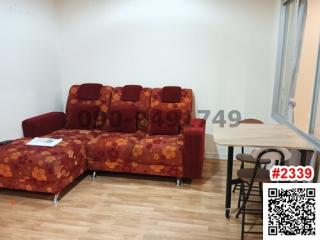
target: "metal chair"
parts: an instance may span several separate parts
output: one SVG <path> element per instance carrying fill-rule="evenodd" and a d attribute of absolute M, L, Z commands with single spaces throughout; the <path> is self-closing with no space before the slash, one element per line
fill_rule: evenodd
<path fill-rule="evenodd" d="M 257 156 L 254 156 L 255 152 L 257 152 L 261 149 L 258 149 L 253 151 L 253 154 L 238 154 L 236 155 L 236 159 L 242 162 L 241 167 L 240 169 L 244 169 L 244 163 L 256 164 L 256 162 Z M 251 195 L 254 196 L 259 196 L 261 199 L 261 201 L 253 200 L 247 200 L 250 202 L 254 202 L 258 203 L 262 201 L 261 188 L 261 186 L 252 186 Z M 248 184 L 246 183 L 245 182 L 242 186 L 241 184 L 241 180 L 239 177 L 240 185 L 240 191 L 238 199 L 238 208 L 240 208 L 241 204 L 242 201 L 243 203 L 244 197 L 242 193 L 244 190 L 248 189 Z M 269 164 L 271 163 L 271 159 L 265 157 L 262 159 L 260 159 L 259 168 L 261 168 L 261 165 L 264 165 L 263 169 L 266 169 L 267 164 Z"/>
<path fill-rule="evenodd" d="M 241 240 L 244 240 L 244 233 L 255 234 L 262 234 L 262 231 L 245 231 L 245 225 L 262 225 L 262 223 L 246 223 L 246 213 L 257 214 L 262 214 L 262 201 L 263 197 L 262 192 L 262 184 L 270 181 L 269 169 L 264 168 L 260 168 L 262 163 L 262 159 L 269 159 L 277 164 L 284 165 L 285 161 L 289 160 L 291 156 L 291 152 L 284 148 L 261 148 L 256 150 L 252 157 L 255 161 L 255 168 L 247 168 L 239 169 L 237 173 L 238 176 L 241 181 L 241 193 L 240 193 L 243 197 L 243 201 L 241 207 L 240 207 L 236 216 L 238 218 L 240 214 L 242 214 L 241 233 Z M 252 194 L 253 187 L 254 183 L 258 183 L 261 199 L 261 209 L 247 209 L 247 205 Z M 247 183 L 249 187 L 246 189 L 244 185 Z M 274 159 L 270 159 L 271 156 Z"/>
<path fill-rule="evenodd" d="M 241 164 L 240 169 L 243 169 L 244 167 L 245 163 L 253 164 L 256 162 L 255 159 L 251 159 L 253 158 L 249 155 L 251 154 L 244 154 L 244 147 L 241 147 L 241 152 L 243 155 L 243 157 L 236 157 L 237 160 L 241 161 Z M 248 119 L 246 119 L 239 121 L 239 124 L 264 124 L 261 120 L 250 118 Z M 233 192 L 237 191 L 235 190 L 240 190 L 241 192 L 240 180 L 239 178 L 238 183 L 236 183 L 233 189 Z M 238 209 L 240 206 L 240 202 L 241 200 L 239 195 L 238 205 Z M 262 164 L 264 164 L 263 162 Z"/>

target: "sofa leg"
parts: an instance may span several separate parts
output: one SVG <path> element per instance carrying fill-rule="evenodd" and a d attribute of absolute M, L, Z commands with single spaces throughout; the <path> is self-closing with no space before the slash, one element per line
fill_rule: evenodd
<path fill-rule="evenodd" d="M 176 178 L 176 184 L 177 186 L 181 186 L 182 184 L 182 178 L 178 178 L 180 177 Z"/>
<path fill-rule="evenodd" d="M 96 178 L 96 171 L 94 171 L 92 175 L 92 180 L 94 181 Z"/>
<path fill-rule="evenodd" d="M 54 195 L 53 202 L 54 204 L 58 204 L 59 200 L 60 193 L 58 193 Z"/>

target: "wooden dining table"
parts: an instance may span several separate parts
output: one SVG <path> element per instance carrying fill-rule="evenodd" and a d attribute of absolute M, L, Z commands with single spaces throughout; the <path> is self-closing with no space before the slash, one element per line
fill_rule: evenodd
<path fill-rule="evenodd" d="M 232 179 L 233 169 L 234 147 L 281 147 L 289 149 L 295 149 L 301 151 L 301 165 L 306 166 L 306 160 L 307 152 L 315 150 L 311 144 L 310 144 L 294 131 L 285 125 L 275 124 L 239 124 L 238 126 L 234 127 L 227 125 L 223 127 L 216 125 L 213 126 L 213 134 L 214 142 L 218 145 L 227 146 L 228 150 L 228 157 L 227 168 L 226 185 L 225 208 L 225 215 L 228 219 L 230 217 L 231 203 L 232 185 L 238 183 L 239 179 Z"/>

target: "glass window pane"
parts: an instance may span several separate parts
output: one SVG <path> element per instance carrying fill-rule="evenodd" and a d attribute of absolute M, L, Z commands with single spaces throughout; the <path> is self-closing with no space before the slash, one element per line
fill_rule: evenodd
<path fill-rule="evenodd" d="M 293 56 L 295 33 L 295 28 L 296 10 L 295 5 L 296 7 L 295 1 L 291 1 L 286 4 L 285 30 L 283 40 L 282 65 L 280 82 L 279 97 L 278 113 L 287 118 L 288 112 L 288 105 L 290 97 L 290 91 L 292 83 L 293 77 L 292 72 L 293 74 Z"/>
<path fill-rule="evenodd" d="M 319 48 L 318 61 L 317 76 L 315 85 L 314 90 L 314 95 L 312 107 L 313 109 L 310 127 L 310 133 L 314 135 L 316 138 L 320 139 L 320 95 L 320 71 L 320 46 Z"/>
<path fill-rule="evenodd" d="M 320 34 L 320 1 L 315 0 L 308 1 L 307 15 L 305 23 L 305 27 L 303 37 L 300 60 L 298 71 L 296 77 L 296 85 L 293 97 L 296 105 L 294 109 L 294 125 L 299 129 L 306 133 L 309 133 L 311 119 L 315 85 L 318 61 L 319 40 Z"/>
<path fill-rule="evenodd" d="M 319 139 L 320 139 L 320 102 L 318 101 L 317 105 L 316 116 L 315 121 L 315 125 L 314 136 Z"/>

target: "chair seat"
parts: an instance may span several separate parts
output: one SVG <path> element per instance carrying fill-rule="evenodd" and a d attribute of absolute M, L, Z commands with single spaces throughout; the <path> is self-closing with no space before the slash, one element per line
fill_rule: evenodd
<path fill-rule="evenodd" d="M 236 158 L 237 160 L 248 163 L 252 163 L 254 164 L 258 161 L 250 154 L 240 154 L 242 153 L 238 154 L 237 153 Z M 272 161 L 269 159 L 260 159 L 260 164 L 268 164 Z"/>
<path fill-rule="evenodd" d="M 255 169 L 253 168 L 245 168 L 243 169 L 239 169 L 237 173 L 239 178 L 243 181 L 247 182 L 251 181 L 251 179 L 253 175 Z M 270 182 L 269 170 L 263 169 L 257 169 L 256 178 L 255 176 L 254 182 L 258 182 L 261 183 Z"/>

